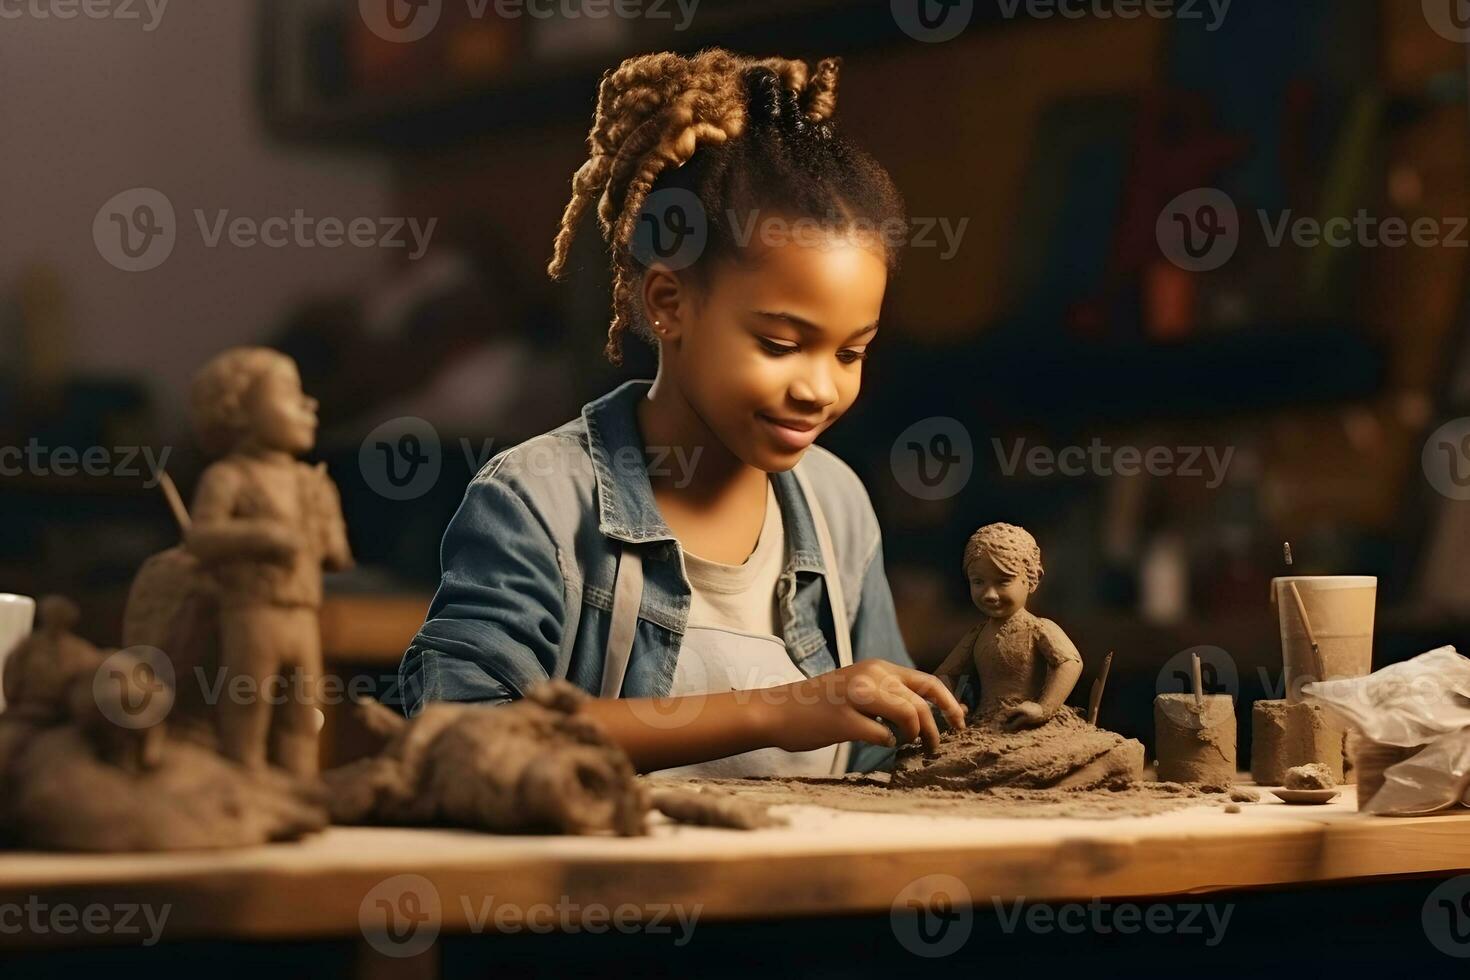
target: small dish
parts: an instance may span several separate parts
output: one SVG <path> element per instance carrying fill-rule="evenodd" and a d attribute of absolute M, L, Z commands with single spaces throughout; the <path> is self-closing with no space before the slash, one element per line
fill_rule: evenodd
<path fill-rule="evenodd" d="M 1318 805 L 1330 802 L 1341 794 L 1341 789 L 1300 789 L 1296 790 L 1281 788 L 1270 791 L 1285 803 L 1295 805 Z"/>

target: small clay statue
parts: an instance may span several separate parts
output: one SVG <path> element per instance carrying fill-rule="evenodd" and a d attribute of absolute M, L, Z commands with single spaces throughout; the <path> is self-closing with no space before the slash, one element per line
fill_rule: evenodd
<path fill-rule="evenodd" d="M 1058 625 L 1026 610 L 1027 599 L 1037 588 L 1044 572 L 1036 539 L 1020 527 L 998 522 L 979 528 L 966 545 L 963 562 L 973 601 L 987 619 L 969 631 L 934 673 L 963 698 L 967 686 L 978 680 L 978 705 L 964 731 L 943 733 L 938 757 L 926 759 L 915 746 L 901 746 L 891 782 L 894 787 L 932 785 L 955 789 L 979 789 L 1002 786 L 1030 788 L 1115 788 L 1139 781 L 1143 763 L 1143 745 L 1090 725 L 1078 710 L 1064 704 L 1081 674 L 1083 661 L 1076 647 Z"/>
<path fill-rule="evenodd" d="M 229 349 L 203 366 L 191 389 L 194 420 L 204 450 L 222 457 L 203 472 L 182 547 L 155 556 L 143 567 L 130 595 L 124 630 L 125 643 L 158 646 L 172 658 L 180 684 L 180 723 L 187 728 L 205 720 L 222 754 L 250 768 L 261 769 L 269 762 L 301 777 L 318 772 L 318 705 L 323 668 L 319 624 L 323 569 L 342 570 L 352 565 L 339 496 L 323 465 L 310 466 L 296 459 L 315 445 L 317 402 L 303 392 L 295 362 L 276 351 L 254 347 Z M 216 691 L 244 690 L 204 705 L 194 680 L 199 672 Z"/>
<path fill-rule="evenodd" d="M 85 851 L 154 851 L 243 846 L 296 838 L 327 825 L 319 784 L 301 783 L 284 774 L 250 772 L 202 747 L 169 738 L 166 720 L 169 693 L 146 656 L 130 651 L 105 653 L 70 632 L 77 620 L 76 606 L 57 596 L 41 601 L 38 629 L 17 647 L 5 664 L 4 686 L 17 697 L 0 716 L 0 843 L 13 847 Z M 152 698 L 162 698 L 161 710 L 148 710 Z"/>
<path fill-rule="evenodd" d="M 368 728 L 388 740 L 380 754 L 324 773 L 333 823 L 461 827 L 497 833 L 613 834 L 631 836 L 647 834 L 646 815 L 655 808 L 677 822 L 745 829 L 776 824 L 763 807 L 714 791 L 702 792 L 656 780 L 640 780 L 628 756 L 590 719 L 576 712 L 586 694 L 566 681 L 552 680 L 536 686 L 519 702 L 494 706 L 432 702 L 411 720 L 371 700 L 360 704 L 360 716 Z"/>
<path fill-rule="evenodd" d="M 1057 623 L 1034 615 L 1025 607 L 1029 596 L 1037 590 L 1043 573 L 1039 547 L 1030 533 L 1015 525 L 996 523 L 981 528 L 971 537 L 964 554 L 964 566 L 970 585 L 971 599 L 987 618 L 969 631 L 934 673 L 953 689 L 972 665 L 979 679 L 979 716 L 997 716 L 1001 726 L 1010 731 L 1041 725 L 1058 711 L 1070 694 L 1083 668 L 1082 656 Z"/>

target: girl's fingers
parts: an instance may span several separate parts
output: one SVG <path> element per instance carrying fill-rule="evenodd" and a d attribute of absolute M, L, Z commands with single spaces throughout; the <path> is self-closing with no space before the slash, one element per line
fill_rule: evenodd
<path fill-rule="evenodd" d="M 853 739 L 881 746 L 889 746 L 893 737 L 893 732 L 886 726 L 874 718 L 867 715 L 855 708 L 849 707 L 851 714 L 849 724 Z"/>
<path fill-rule="evenodd" d="M 913 741 L 922 735 L 920 713 L 915 706 L 914 701 L 922 702 L 897 679 L 884 681 L 879 687 L 872 701 L 862 708 L 865 712 L 881 717 L 898 729 L 901 736 L 900 741 L 905 743 Z"/>
<path fill-rule="evenodd" d="M 930 704 L 918 694 L 905 686 L 899 678 L 894 678 L 887 688 L 895 697 L 903 699 L 913 710 L 915 720 L 919 730 L 907 740 L 912 741 L 915 737 L 922 738 L 926 753 L 933 755 L 938 751 L 939 737 L 938 727 Z"/>
<path fill-rule="evenodd" d="M 958 730 L 965 727 L 965 712 L 953 693 L 945 685 L 932 675 L 913 669 L 903 668 L 901 676 L 905 684 L 912 690 L 924 698 L 935 703 L 942 711 L 952 727 Z"/>

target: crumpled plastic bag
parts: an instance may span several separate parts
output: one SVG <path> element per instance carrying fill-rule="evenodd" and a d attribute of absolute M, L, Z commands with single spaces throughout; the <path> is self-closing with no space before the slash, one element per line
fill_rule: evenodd
<path fill-rule="evenodd" d="M 1400 814 L 1427 812 L 1460 803 L 1470 787 L 1470 660 L 1447 645 L 1363 677 L 1311 682 L 1301 688 L 1304 697 L 1337 713 L 1365 737 L 1381 744 L 1406 748 L 1423 747 L 1411 757 L 1385 769 L 1383 788 L 1363 805 L 1365 813 Z"/>

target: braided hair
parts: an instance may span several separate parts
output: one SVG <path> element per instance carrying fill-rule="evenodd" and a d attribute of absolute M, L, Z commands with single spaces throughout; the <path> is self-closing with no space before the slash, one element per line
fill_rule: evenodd
<path fill-rule="evenodd" d="M 833 120 L 841 59 L 823 58 L 810 73 L 806 62 L 781 58 L 754 59 L 711 47 L 691 56 L 662 52 L 630 58 L 602 77 L 594 122 L 588 137 L 589 158 L 572 177 L 572 195 L 561 220 L 547 274 L 562 279 L 576 229 L 590 202 L 600 194 L 596 216 L 610 250 L 613 272 L 613 316 L 604 353 L 613 364 L 622 364 L 622 336 L 636 323 L 639 336 L 657 342 L 643 317 L 635 315 L 635 289 L 642 279 L 633 239 L 648 195 L 670 187 L 691 192 L 701 204 L 708 238 L 688 271 L 694 283 L 707 286 L 709 269 L 719 261 L 740 259 L 736 216 L 769 212 L 815 221 L 825 230 L 906 228 L 907 218 L 903 201 L 887 172 L 869 155 L 839 136 Z M 890 274 L 898 269 L 897 246 L 884 236 L 884 260 Z"/>

